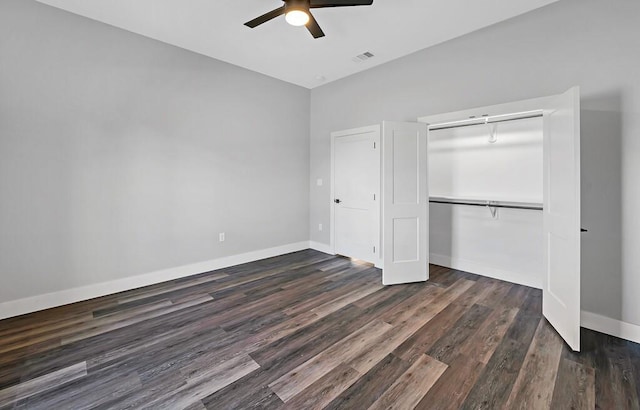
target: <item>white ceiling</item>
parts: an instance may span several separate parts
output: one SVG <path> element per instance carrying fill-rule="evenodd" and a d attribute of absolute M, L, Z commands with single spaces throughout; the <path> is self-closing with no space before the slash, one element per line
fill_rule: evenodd
<path fill-rule="evenodd" d="M 315 9 L 313 13 L 326 34 L 325 38 L 313 39 L 305 28 L 289 26 L 281 16 L 254 29 L 243 26 L 245 22 L 282 5 L 282 0 L 37 0 L 44 3 L 139 34 L 308 88 L 312 88 L 364 70 L 549 4 L 558 0 L 375 0 L 372 6 Z M 368 50 L 376 56 L 364 62 L 356 63 L 352 58 Z"/>

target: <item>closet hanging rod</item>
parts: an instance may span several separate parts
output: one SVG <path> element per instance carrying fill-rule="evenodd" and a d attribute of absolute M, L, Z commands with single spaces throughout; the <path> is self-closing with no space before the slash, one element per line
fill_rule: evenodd
<path fill-rule="evenodd" d="M 542 204 L 513 202 L 495 201 L 469 200 L 446 198 L 436 197 L 432 197 L 428 199 L 430 203 L 434 203 L 458 205 L 463 205 L 484 207 L 497 208 L 522 209 L 525 210 L 536 210 L 540 211 L 544 209 Z"/>
<path fill-rule="evenodd" d="M 438 124 L 429 124 L 428 129 L 433 131 L 464 127 L 505 122 L 526 119 L 543 117 L 542 112 L 537 111 L 532 113 L 526 113 L 523 115 L 515 117 L 501 119 L 493 117 L 483 117 L 469 118 L 469 119 L 451 122 L 447 122 Z"/>

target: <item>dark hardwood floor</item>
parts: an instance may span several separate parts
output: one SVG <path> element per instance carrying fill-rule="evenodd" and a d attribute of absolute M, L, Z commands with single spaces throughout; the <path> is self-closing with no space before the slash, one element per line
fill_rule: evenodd
<path fill-rule="evenodd" d="M 541 315 L 541 291 L 432 265 L 429 283 L 382 287 L 378 268 L 308 250 L 10 319 L 0 321 L 0 408 L 33 409 L 245 409 L 249 408 L 326 409 L 486 409 L 509 408 L 536 409 L 640 409 L 640 345 L 589 331 L 582 331 L 583 353 L 573 354 Z"/>

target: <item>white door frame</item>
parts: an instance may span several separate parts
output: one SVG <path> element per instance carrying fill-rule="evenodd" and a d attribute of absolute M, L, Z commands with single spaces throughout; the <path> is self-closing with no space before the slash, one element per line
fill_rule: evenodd
<path fill-rule="evenodd" d="M 461 121 L 472 117 L 481 118 L 484 116 L 491 116 L 510 115 L 518 113 L 531 113 L 535 112 L 542 117 L 545 108 L 549 106 L 558 97 L 554 95 L 518 101 L 451 112 L 419 117 L 417 122 L 423 122 L 429 124 L 436 124 Z M 514 279 L 501 272 L 488 269 L 483 265 L 479 265 L 479 270 L 472 270 L 473 264 L 470 265 L 468 261 L 463 264 L 452 260 L 445 261 L 441 256 L 429 254 L 429 259 L 432 261 L 436 260 L 441 264 L 447 263 L 446 267 L 454 269 L 467 270 L 472 273 L 501 280 L 513 281 Z M 542 290 L 542 278 L 543 272 L 540 272 L 540 281 L 537 283 L 520 283 L 520 284 L 537 288 Z"/>
<path fill-rule="evenodd" d="M 336 138 L 354 135 L 370 133 L 377 137 L 380 142 L 381 128 L 381 124 L 333 132 L 331 134 L 331 160 L 330 193 L 330 249 L 332 254 L 335 254 L 335 209 L 334 204 L 335 194 L 334 190 L 335 186 L 335 142 Z M 377 199 L 376 204 L 379 217 L 377 226 L 375 230 L 377 234 L 376 247 L 376 253 L 379 257 L 374 262 L 376 267 L 382 268 L 381 235 L 381 214 L 380 199 Z M 379 186 L 378 193 L 379 198 L 381 190 Z M 379 148 L 379 152 L 383 151 Z M 379 181 L 381 176 L 380 174 Z M 380 162 L 381 165 L 381 157 Z"/>
<path fill-rule="evenodd" d="M 534 113 L 538 114 L 542 117 L 545 108 L 553 102 L 557 96 L 555 95 L 524 100 L 462 110 L 420 117 L 416 121 L 431 124 L 438 124 L 450 122 L 457 122 L 472 118 L 481 118 L 484 116 L 497 116 L 506 115 L 510 116 L 519 113 Z M 483 264 L 476 264 L 472 262 L 456 260 L 453 258 L 443 259 L 441 255 L 433 254 L 429 254 L 429 261 L 437 261 L 437 264 L 453 269 L 463 270 L 483 276 L 501 280 L 514 281 L 514 276 L 509 275 L 499 270 L 492 269 Z M 540 272 L 540 279 L 535 283 L 529 283 L 519 282 L 519 284 L 542 289 L 542 278 L 543 272 Z"/>

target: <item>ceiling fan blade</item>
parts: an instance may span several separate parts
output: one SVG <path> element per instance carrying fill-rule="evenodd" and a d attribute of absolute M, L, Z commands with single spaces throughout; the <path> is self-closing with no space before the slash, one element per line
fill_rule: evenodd
<path fill-rule="evenodd" d="M 309 13 L 309 17 L 310 17 L 309 21 L 306 25 L 307 28 L 314 38 L 318 39 L 316 38 L 324 37 L 325 35 L 318 23 L 314 17 L 311 13 Z"/>
<path fill-rule="evenodd" d="M 249 27 L 254 28 L 272 19 L 281 15 L 285 13 L 285 7 L 283 6 L 269 12 L 250 21 L 245 23 L 244 25 Z"/>
<path fill-rule="evenodd" d="M 310 8 L 340 7 L 357 6 L 365 6 L 373 4 L 373 0 L 310 0 Z"/>

